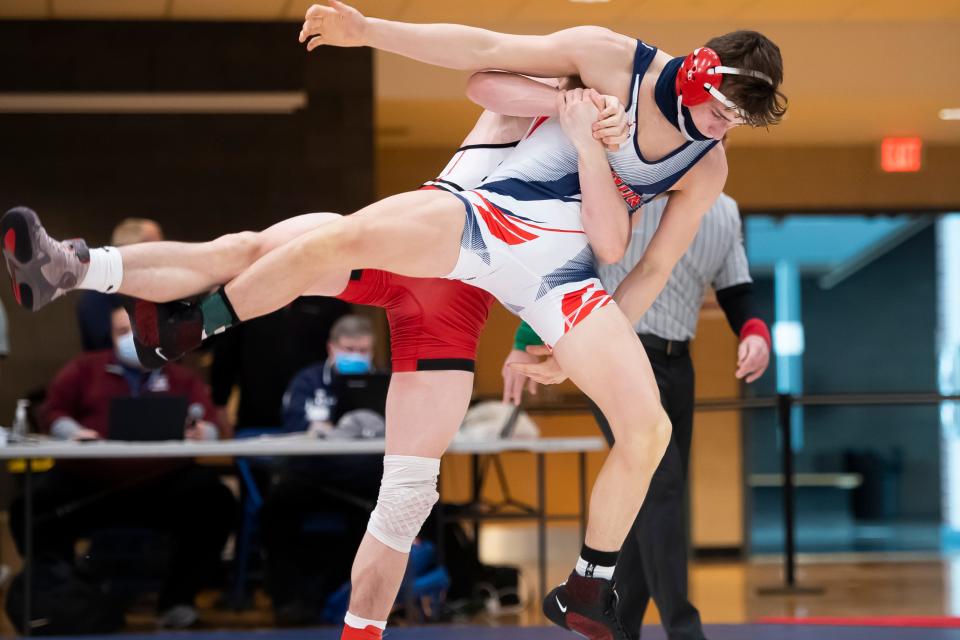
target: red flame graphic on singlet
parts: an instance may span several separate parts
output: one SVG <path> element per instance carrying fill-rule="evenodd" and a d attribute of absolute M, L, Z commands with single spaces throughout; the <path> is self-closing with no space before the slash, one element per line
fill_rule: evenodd
<path fill-rule="evenodd" d="M 581 322 L 594 310 L 603 307 L 610 303 L 612 299 L 607 292 L 595 284 L 591 283 L 585 287 L 564 295 L 561 307 L 565 320 L 564 334 Z"/>

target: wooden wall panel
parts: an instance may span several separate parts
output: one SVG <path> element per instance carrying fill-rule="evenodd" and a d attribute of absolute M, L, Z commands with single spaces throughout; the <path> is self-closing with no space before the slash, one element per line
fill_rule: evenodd
<path fill-rule="evenodd" d="M 38 209 L 52 234 L 62 237 L 84 236 L 94 244 L 106 242 L 115 223 L 128 215 L 159 219 L 169 239 L 199 241 L 232 231 L 261 228 L 291 215 L 318 210 L 349 211 L 369 203 L 374 196 L 372 55 L 367 49 L 326 50 L 322 56 L 306 56 L 295 41 L 296 29 L 286 24 L 0 22 L 0 73 L 5 91 L 55 92 L 128 91 L 304 91 L 308 96 L 307 108 L 288 115 L 140 115 L 0 114 L 0 138 L 5 142 L 0 161 L 0 208 L 23 204 Z M 0 425 L 11 419 L 14 399 L 31 389 L 44 386 L 60 366 L 80 350 L 71 296 L 34 315 L 15 308 L 7 285 L 0 287 L 0 299 L 9 313 L 12 348 L 0 382 Z"/>

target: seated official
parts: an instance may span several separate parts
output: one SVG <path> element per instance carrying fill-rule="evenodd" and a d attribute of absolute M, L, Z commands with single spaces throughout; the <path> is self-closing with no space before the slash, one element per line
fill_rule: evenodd
<path fill-rule="evenodd" d="M 236 398 L 235 425 L 235 430 L 278 428 L 282 421 L 281 413 L 282 399 L 294 375 L 306 367 L 325 359 L 330 332 L 335 321 L 351 312 L 351 305 L 333 298 L 305 296 L 274 312 L 244 323 L 210 340 L 213 357 L 210 369 L 210 383 L 214 402 L 221 410 L 225 422 L 229 421 L 226 405 Z"/>
<path fill-rule="evenodd" d="M 107 350 L 112 347 L 112 337 L 111 314 L 116 305 L 116 295 L 87 290 L 81 292 L 77 300 L 76 313 L 83 351 L 87 352 L 92 351 Z M 123 220 L 114 227 L 111 237 L 110 246 L 117 247 L 164 240 L 164 235 L 160 224 L 153 220 L 142 218 L 128 218 Z"/>
<path fill-rule="evenodd" d="M 382 471 L 382 454 L 293 458 L 286 460 L 267 494 L 261 518 L 267 574 L 267 588 L 272 600 L 276 619 L 279 624 L 317 623 L 326 598 L 349 580 L 352 558 L 364 534 L 368 517 L 376 503 Z M 372 373 L 374 338 L 371 323 L 365 317 L 349 315 L 341 318 L 332 326 L 327 361 L 301 370 L 291 382 L 283 403 L 284 430 L 290 432 L 310 432 L 328 438 L 384 437 L 382 416 L 348 414 L 337 424 L 332 423 L 337 407 L 337 380 L 341 375 Z"/>
<path fill-rule="evenodd" d="M 149 529 L 168 537 L 172 555 L 160 589 L 158 601 L 159 626 L 169 628 L 186 628 L 198 620 L 194 601 L 198 591 L 219 567 L 220 554 L 236 519 L 236 499 L 213 471 L 182 459 L 140 460 L 86 460 L 58 461 L 51 471 L 39 477 L 34 492 L 34 558 L 55 557 L 73 565 L 76 541 L 98 531 L 120 529 Z M 218 439 L 218 426 L 210 420 L 216 413 L 206 386 L 196 373 L 172 363 L 152 373 L 139 367 L 127 312 L 118 306 L 111 314 L 112 350 L 85 353 L 70 361 L 50 384 L 42 418 L 43 426 L 55 439 L 92 440 L 107 438 L 112 425 L 111 410 L 119 399 L 168 397 L 186 407 L 182 434 L 185 439 Z M 11 508 L 11 532 L 19 550 L 23 548 L 23 498 L 19 498 Z"/>

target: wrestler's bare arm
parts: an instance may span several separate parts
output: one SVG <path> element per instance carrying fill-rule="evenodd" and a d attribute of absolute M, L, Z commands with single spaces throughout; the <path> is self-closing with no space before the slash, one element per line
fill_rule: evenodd
<path fill-rule="evenodd" d="M 720 195 L 727 176 L 727 164 L 721 148 L 717 147 L 706 156 L 686 177 L 688 186 L 671 194 L 660 223 L 640 261 L 621 283 L 614 294 L 614 298 L 631 323 L 636 324 L 663 289 L 676 263 L 686 251 L 698 231 L 701 219 Z"/>
<path fill-rule="evenodd" d="M 558 89 L 568 90 L 578 88 L 585 88 L 577 77 L 558 79 L 538 79 L 508 72 L 487 71 L 475 73 L 468 82 L 466 93 L 471 100 L 491 112 L 522 118 L 531 118 L 541 116 L 553 117 L 558 115 L 556 97 Z M 600 112 L 592 127 L 595 138 L 602 141 L 609 150 L 617 150 L 630 136 L 629 124 L 622 103 L 614 96 L 604 96 L 594 93 L 596 106 Z"/>
<path fill-rule="evenodd" d="M 533 76 L 554 78 L 578 75 L 586 85 L 626 102 L 636 40 L 601 27 L 579 26 L 542 36 L 506 34 L 457 24 L 414 24 L 366 17 L 350 6 L 334 1 L 329 6 L 313 5 L 308 9 L 300 36 L 301 43 L 309 40 L 308 51 L 322 45 L 342 46 L 368 46 L 397 54 L 437 66 L 472 71 L 499 69 Z"/>
<path fill-rule="evenodd" d="M 558 86 L 555 80 L 548 84 L 541 80 L 534 80 L 518 74 L 491 71 L 474 73 L 469 80 L 466 89 L 466 95 L 472 101 L 490 111 L 508 116 L 527 117 L 548 116 L 552 117 L 557 115 L 556 98 Z"/>
<path fill-rule="evenodd" d="M 576 148 L 578 155 L 578 169 L 581 192 L 581 217 L 584 230 L 597 259 L 606 263 L 614 263 L 622 258 L 629 240 L 630 230 L 626 204 L 614 182 L 603 145 L 593 137 L 592 124 L 596 120 L 598 111 L 592 99 L 599 97 L 594 90 L 575 89 L 557 96 L 557 101 L 560 121 L 564 132 Z"/>

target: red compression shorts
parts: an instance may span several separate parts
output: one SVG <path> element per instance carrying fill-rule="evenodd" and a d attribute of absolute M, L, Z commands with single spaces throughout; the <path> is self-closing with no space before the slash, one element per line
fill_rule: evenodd
<path fill-rule="evenodd" d="M 410 278 L 379 270 L 359 270 L 352 273 L 347 287 L 337 298 L 346 302 L 385 308 L 390 328 L 393 372 L 405 372 L 435 370 L 455 370 L 474 371 L 476 355 L 480 334 L 485 324 L 493 299 L 491 295 L 480 289 L 455 281 L 435 278 L 427 279 Z"/>

